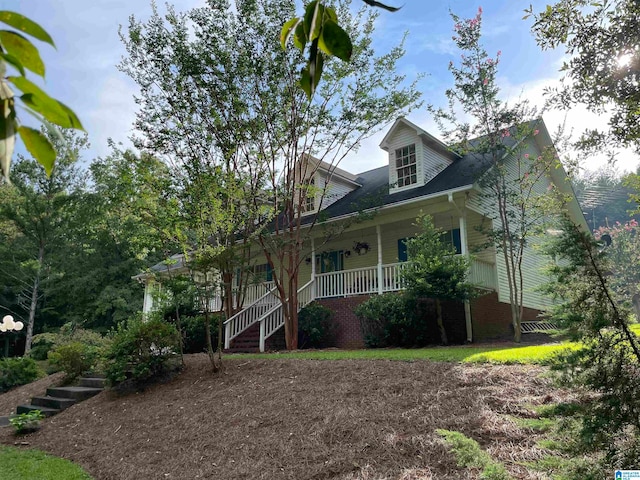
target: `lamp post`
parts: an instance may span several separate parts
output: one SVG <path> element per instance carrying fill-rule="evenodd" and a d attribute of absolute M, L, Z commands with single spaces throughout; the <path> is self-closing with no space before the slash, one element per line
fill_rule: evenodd
<path fill-rule="evenodd" d="M 2 318 L 2 323 L 0 323 L 0 333 L 15 332 L 19 331 L 23 329 L 24 325 L 23 323 L 19 321 L 15 322 L 13 316 L 7 315 Z M 9 347 L 9 338 L 5 336 L 4 357 L 8 357 Z"/>

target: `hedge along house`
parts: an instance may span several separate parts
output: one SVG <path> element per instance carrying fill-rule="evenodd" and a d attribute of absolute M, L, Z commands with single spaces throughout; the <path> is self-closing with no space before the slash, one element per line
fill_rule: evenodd
<path fill-rule="evenodd" d="M 359 323 L 352 308 L 374 295 L 403 290 L 401 271 L 408 258 L 404 241 L 418 232 L 414 222 L 421 213 L 431 214 L 436 226 L 444 230 L 444 239 L 452 244 L 460 255 L 472 255 L 470 279 L 483 293 L 471 302 L 449 305 L 445 315 L 446 326 L 458 331 L 458 340 L 474 341 L 513 336 L 508 283 L 504 259 L 493 247 L 486 247 L 487 239 L 482 232 L 492 228 L 492 219 L 497 218 L 497 207 L 489 201 L 478 181 L 490 166 L 488 161 L 473 155 L 459 156 L 432 135 L 402 117 L 391 127 L 379 146 L 388 153 L 389 165 L 355 175 L 328 165 L 320 164 L 311 178 L 300 179 L 307 185 L 315 185 L 305 203 L 305 223 L 316 222 L 305 248 L 304 262 L 300 269 L 299 309 L 315 299 L 333 310 L 338 324 L 336 347 L 359 348 L 364 345 Z M 244 291 L 244 308 L 225 322 L 225 345 L 227 349 L 264 350 L 282 345 L 283 331 L 282 306 L 274 290 L 270 275 L 271 268 L 256 249 L 254 271 L 263 281 L 255 282 Z M 523 261 L 524 281 L 524 332 L 552 302 L 538 292 L 537 287 L 546 280 L 541 268 L 547 261 L 528 245 Z M 570 198 L 565 207 L 570 217 L 586 228 L 584 217 L 562 168 L 551 170 L 537 182 L 535 189 L 543 193 L 552 185 Z M 539 134 L 527 137 L 521 153 L 534 158 L 553 143 L 544 124 L 540 119 L 536 125 Z M 145 312 L 151 309 L 151 282 L 145 288 Z M 222 304 L 219 298 L 212 300 L 211 310 L 220 309 Z M 509 170 L 511 160 L 507 157 L 505 165 Z"/>

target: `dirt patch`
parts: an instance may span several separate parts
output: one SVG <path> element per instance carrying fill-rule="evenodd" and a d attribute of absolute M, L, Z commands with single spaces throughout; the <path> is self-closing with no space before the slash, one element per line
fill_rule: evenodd
<path fill-rule="evenodd" d="M 520 478 L 536 478 L 520 471 L 517 462 L 536 454 L 535 435 L 517 428 L 504 414 L 563 395 L 538 377 L 543 369 L 517 366 L 469 366 L 430 362 L 267 360 L 227 360 L 225 374 L 211 376 L 206 355 L 190 355 L 184 372 L 167 384 L 154 386 L 144 392 L 121 397 L 107 391 L 44 421 L 42 431 L 22 438 L 33 446 L 78 463 L 98 480 L 155 479 L 343 479 L 347 480 L 400 479 L 471 479 L 475 474 L 459 469 L 435 432 L 438 428 L 461 431 L 477 440 Z M 0 442 L 12 444 L 16 441 L 9 429 L 0 429 Z"/>
<path fill-rule="evenodd" d="M 64 374 L 59 372 L 40 379 L 27 385 L 15 388 L 0 395 L 0 416 L 7 416 L 15 413 L 17 405 L 28 404 L 31 402 L 31 397 L 44 395 L 47 388 L 59 385 L 62 381 Z"/>

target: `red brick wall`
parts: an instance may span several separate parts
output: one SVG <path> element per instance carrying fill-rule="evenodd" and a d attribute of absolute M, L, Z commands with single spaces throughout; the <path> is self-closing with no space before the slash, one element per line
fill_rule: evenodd
<path fill-rule="evenodd" d="M 348 349 L 359 349 L 364 348 L 364 343 L 360 327 L 360 321 L 352 311 L 359 305 L 370 298 L 369 294 L 351 297 L 341 298 L 331 298 L 318 300 L 319 303 L 330 309 L 334 312 L 334 320 L 337 325 L 336 339 L 335 346 L 339 348 Z"/>
<path fill-rule="evenodd" d="M 473 333 L 473 338 L 475 342 L 499 339 L 511 339 L 513 336 L 513 329 L 511 323 L 511 308 L 509 304 L 499 302 L 497 293 L 494 292 L 472 300 L 471 306 Z M 523 320 L 527 321 L 536 320 L 541 311 L 525 307 L 523 314 Z"/>

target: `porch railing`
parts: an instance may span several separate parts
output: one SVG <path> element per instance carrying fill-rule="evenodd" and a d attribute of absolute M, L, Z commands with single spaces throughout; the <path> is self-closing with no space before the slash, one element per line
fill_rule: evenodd
<path fill-rule="evenodd" d="M 244 288 L 244 296 L 242 305 L 250 306 L 274 287 L 274 281 L 257 284 L 251 284 Z M 223 310 L 222 294 L 218 288 L 209 300 L 209 312 L 217 312 Z M 240 290 L 237 287 L 232 290 L 234 305 L 238 305 L 238 298 Z"/>
<path fill-rule="evenodd" d="M 379 266 L 316 274 L 316 298 L 343 297 L 355 295 L 372 294 L 403 290 L 405 286 L 402 277 L 402 270 L 408 266 L 407 261 Z M 469 278 L 471 282 L 482 288 L 494 290 L 497 286 L 497 278 L 494 264 L 475 259 L 471 265 Z"/>
<path fill-rule="evenodd" d="M 398 291 L 405 287 L 402 277 L 402 269 L 407 268 L 408 262 L 400 262 L 356 269 L 318 274 L 313 279 L 298 290 L 298 309 L 303 308 L 316 298 L 342 297 Z M 274 287 L 243 310 L 229 319 L 225 323 L 225 348 L 230 348 L 230 341 L 255 323 L 260 323 L 260 351 L 264 351 L 265 345 L 265 340 L 284 325 L 283 307 Z M 482 288 L 491 289 L 497 288 L 497 276 L 494 264 L 475 259 L 471 264 L 470 277 L 471 282 Z"/>
<path fill-rule="evenodd" d="M 266 313 L 263 317 L 258 320 L 260 323 L 260 341 L 259 346 L 260 352 L 264 352 L 266 339 L 270 337 L 274 333 L 284 325 L 284 317 L 283 306 L 280 301 L 272 310 Z M 314 293 L 315 287 L 315 283 L 313 279 L 298 290 L 298 311 L 305 307 L 315 299 Z"/>

